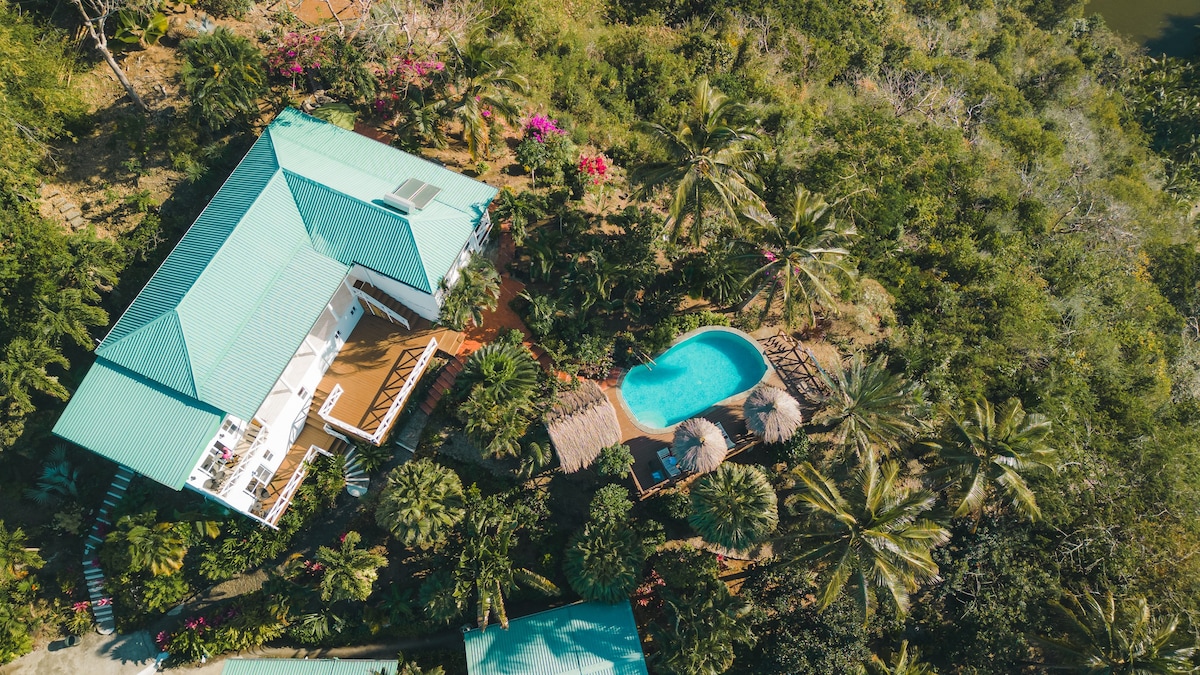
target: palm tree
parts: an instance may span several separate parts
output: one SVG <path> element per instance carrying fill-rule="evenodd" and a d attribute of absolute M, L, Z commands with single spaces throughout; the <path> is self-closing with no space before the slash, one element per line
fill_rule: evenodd
<path fill-rule="evenodd" d="M 469 598 L 474 597 L 476 605 L 476 619 L 480 628 L 486 629 L 493 617 L 507 630 L 508 618 L 504 602 L 505 596 L 519 584 L 550 595 L 557 595 L 560 591 L 550 580 L 528 569 L 516 567 L 509 554 L 521 525 L 511 509 L 493 499 L 474 505 L 465 519 L 464 545 L 453 572 L 434 573 L 422 588 L 422 596 L 427 611 L 434 620 L 451 621 L 466 610 Z"/>
<path fill-rule="evenodd" d="M 936 675 L 936 671 L 930 666 L 920 660 L 919 652 L 916 648 L 910 649 L 906 640 L 901 642 L 900 648 L 891 657 L 890 661 L 885 661 L 876 655 L 872 655 L 871 660 L 864 665 L 864 675 Z"/>
<path fill-rule="evenodd" d="M 180 79 L 191 102 L 190 110 L 192 117 L 214 129 L 220 129 L 232 122 L 249 123 L 259 112 L 258 98 L 267 92 L 267 75 L 262 54 L 249 40 L 220 27 L 214 31 L 182 42 L 181 47 L 185 57 L 180 73 Z"/>
<path fill-rule="evenodd" d="M 351 530 L 343 536 L 339 550 L 323 546 L 319 547 L 315 560 L 326 567 L 320 583 L 322 601 L 327 602 L 345 600 L 364 601 L 370 596 L 374 583 L 378 576 L 378 568 L 387 565 L 387 558 L 382 554 L 373 550 L 361 549 L 357 547 L 361 539 L 359 533 Z"/>
<path fill-rule="evenodd" d="M 608 603 L 616 603 L 627 599 L 639 584 L 644 557 L 642 544 L 633 529 L 623 526 L 588 523 L 572 539 L 567 549 L 564 568 L 571 586 L 584 600 Z"/>
<path fill-rule="evenodd" d="M 1055 669 L 1070 669 L 1094 675 L 1173 675 L 1197 672 L 1191 660 L 1198 651 L 1194 643 L 1187 643 L 1185 637 L 1176 636 L 1179 619 L 1175 616 L 1165 619 L 1153 615 L 1145 598 L 1136 598 L 1128 605 L 1118 607 L 1111 590 L 1100 596 L 1086 591 L 1079 595 L 1067 593 L 1067 606 L 1055 602 L 1052 606 L 1063 621 L 1066 637 L 1061 639 L 1041 638 L 1036 640 L 1059 655 L 1064 664 Z"/>
<path fill-rule="evenodd" d="M 459 477 L 453 470 L 437 464 L 428 458 L 402 464 L 391 472 L 376 509 L 376 519 L 379 525 L 389 531 L 405 546 L 427 550 L 443 543 L 449 533 L 465 514 L 463 490 Z"/>
<path fill-rule="evenodd" d="M 667 225 L 678 238 L 682 232 L 684 219 L 690 211 L 692 217 L 691 236 L 692 244 L 699 244 L 705 235 L 703 216 L 707 198 L 714 197 L 726 215 L 735 222 L 746 208 L 759 206 L 762 202 L 753 190 L 761 183 L 754 171 L 757 154 L 746 147 L 746 143 L 756 138 L 754 131 L 731 121 L 744 109 L 710 86 L 706 77 L 697 82 L 691 107 L 673 131 L 660 124 L 646 124 L 642 127 L 666 152 L 667 160 L 638 167 L 632 178 L 641 184 L 635 195 L 643 199 L 661 186 L 672 190 Z"/>
<path fill-rule="evenodd" d="M 848 583 L 851 587 L 865 622 L 874 608 L 873 586 L 891 595 L 901 618 L 907 613 L 909 594 L 925 582 L 937 579 L 938 569 L 931 556 L 931 549 L 949 540 L 949 532 L 940 525 L 922 517 L 934 504 L 935 496 L 930 490 L 906 488 L 899 478 L 900 465 L 892 460 L 880 466 L 872 453 L 866 453 L 862 465 L 854 477 L 855 490 L 845 497 L 834 483 L 807 462 L 793 470 L 798 490 L 788 501 L 789 506 L 803 505 L 811 515 L 806 532 L 799 537 L 806 545 L 792 556 L 790 563 L 805 563 L 817 566 L 821 572 L 819 606 L 823 609 L 831 605 Z"/>
<path fill-rule="evenodd" d="M 762 218 L 754 233 L 754 243 L 762 247 L 761 255 L 766 261 L 743 281 L 748 285 L 756 283 L 760 285 L 758 292 L 766 294 L 764 312 L 769 311 L 778 297 L 782 302 L 785 320 L 789 326 L 795 326 L 802 311 L 810 324 L 816 326 L 816 307 L 833 308 L 835 300 L 829 286 L 830 281 L 839 279 L 847 282 L 854 277 L 854 269 L 848 262 L 849 251 L 846 247 L 857 234 L 853 225 L 840 225 L 821 196 L 797 186 L 788 218 L 782 220 L 771 217 Z"/>
<path fill-rule="evenodd" d="M 37 550 L 28 546 L 27 537 L 24 531 L 20 527 L 10 530 L 6 529 L 4 522 L 0 519 L 0 585 L 24 577 L 29 569 L 39 569 L 44 563 Z"/>
<path fill-rule="evenodd" d="M 498 342 L 489 344 L 471 354 L 467 359 L 457 381 L 469 392 L 481 391 L 480 396 L 493 403 L 516 400 L 526 400 L 533 394 L 538 383 L 540 368 L 524 346 Z"/>
<path fill-rule="evenodd" d="M 692 513 L 687 520 L 705 541 L 734 551 L 743 551 L 763 541 L 778 525 L 777 497 L 765 473 L 757 467 L 727 463 L 700 479 L 691 492 Z"/>
<path fill-rule="evenodd" d="M 726 588 L 709 588 L 709 593 L 681 598 L 670 592 L 664 592 L 664 625 L 653 623 L 650 629 L 659 648 L 652 657 L 656 672 L 672 675 L 719 675 L 728 671 L 733 663 L 735 643 L 750 644 L 754 640 L 745 616 L 752 610 L 750 605 L 729 593 Z"/>
<path fill-rule="evenodd" d="M 493 310 L 497 307 L 500 294 L 501 278 L 492 262 L 476 253 L 461 271 L 458 281 L 451 287 L 445 278 L 440 285 L 444 297 L 439 321 L 455 330 L 461 330 L 469 324 L 477 327 L 483 325 L 483 312 Z"/>
<path fill-rule="evenodd" d="M 484 456 L 497 459 L 521 456 L 521 441 L 528 431 L 531 420 L 528 404 L 521 399 L 497 401 L 486 395 L 486 391 L 477 387 L 459 407 L 458 416 L 463 422 L 467 436 L 482 452 Z"/>
<path fill-rule="evenodd" d="M 452 39 L 451 49 L 455 57 L 451 63 L 452 93 L 439 107 L 445 117 L 460 121 L 463 125 L 463 134 L 473 161 L 479 161 L 489 146 L 492 117 L 498 115 L 512 124 L 518 119 L 520 111 L 513 98 L 513 94 L 523 94 L 527 87 L 524 77 L 514 72 L 516 66 L 503 54 L 509 44 L 493 39 L 471 40 L 464 50 Z"/>
<path fill-rule="evenodd" d="M 116 524 L 116 529 L 107 536 L 106 541 L 112 543 L 124 543 L 128 555 L 131 568 L 135 570 L 148 570 L 156 576 L 174 573 L 182 568 L 187 549 L 186 542 L 176 523 L 166 522 L 154 523 L 155 512 L 149 512 L 135 516 L 123 516 Z"/>
<path fill-rule="evenodd" d="M 948 474 L 965 485 L 960 503 L 954 515 L 980 514 L 989 495 L 998 489 L 1007 496 L 1018 513 L 1035 521 L 1041 516 L 1034 495 L 1022 476 L 1022 472 L 1055 467 L 1055 451 L 1044 442 L 1051 429 L 1051 423 L 1039 414 L 1026 414 L 1021 403 L 1014 397 L 996 408 L 987 400 L 970 401 L 971 417 L 954 415 L 946 438 L 931 442 L 948 466 L 938 472 Z"/>
<path fill-rule="evenodd" d="M 517 246 L 524 245 L 528 225 L 545 215 L 546 205 L 545 199 L 533 192 L 528 190 L 517 193 L 507 186 L 500 191 L 495 200 L 496 205 L 494 217 L 497 222 L 509 221 L 510 225 L 510 232 L 513 242 Z"/>
<path fill-rule="evenodd" d="M 40 340 L 32 341 L 25 338 L 14 338 L 5 349 L 4 359 L 0 363 L 0 400 L 13 416 L 34 411 L 33 393 L 42 393 L 65 401 L 71 393 L 59 382 L 57 376 L 51 376 L 47 370 L 50 366 L 68 367 L 69 363 L 61 353 L 49 344 Z"/>
<path fill-rule="evenodd" d="M 922 427 L 920 418 L 924 405 L 924 389 L 918 384 L 910 383 L 902 376 L 888 371 L 886 358 L 879 358 L 867 363 L 860 354 L 855 354 L 848 368 L 839 363 L 829 372 L 821 371 L 820 375 L 828 393 L 813 422 L 830 428 L 837 443 L 844 447 L 852 447 L 861 455 L 894 448 L 917 435 Z"/>

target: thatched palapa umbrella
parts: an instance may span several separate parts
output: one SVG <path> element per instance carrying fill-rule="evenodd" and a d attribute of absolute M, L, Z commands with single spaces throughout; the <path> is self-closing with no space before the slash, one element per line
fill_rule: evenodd
<path fill-rule="evenodd" d="M 697 473 L 705 473 L 715 470 L 725 458 L 727 450 L 725 438 L 718 427 L 712 422 L 703 418 L 693 418 L 680 423 L 675 432 L 673 443 L 673 452 L 679 458 L 678 464 L 681 469 Z"/>
<path fill-rule="evenodd" d="M 746 424 L 750 431 L 767 443 L 781 443 L 790 440 L 803 423 L 803 416 L 798 402 L 786 392 L 776 387 L 764 384 L 757 386 L 744 401 L 743 410 Z"/>

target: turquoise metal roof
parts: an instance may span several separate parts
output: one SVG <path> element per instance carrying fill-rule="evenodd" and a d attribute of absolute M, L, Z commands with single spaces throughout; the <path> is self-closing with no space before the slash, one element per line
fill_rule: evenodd
<path fill-rule="evenodd" d="M 369 675 L 376 672 L 388 675 L 396 675 L 400 664 L 395 660 L 328 659 L 240 658 L 231 658 L 226 661 L 222 670 L 222 675 Z"/>
<path fill-rule="evenodd" d="M 269 126 L 99 346 L 97 356 L 154 385 L 150 389 L 191 400 L 193 405 L 250 420 L 353 265 L 360 264 L 431 294 L 463 248 L 497 190 L 493 188 L 360 135 L 289 109 Z M 444 188 L 430 207 L 406 217 L 381 205 L 382 196 L 408 178 L 417 178 Z M 59 424 L 65 429 L 107 424 L 110 410 L 127 404 L 114 397 L 105 410 L 71 400 Z M 184 477 L 199 460 L 205 439 L 177 439 L 193 459 L 175 458 Z M 96 439 L 90 449 L 135 468 L 130 450 L 115 450 Z M 142 420 L 142 426 L 171 426 L 171 417 Z M 82 388 L 92 389 L 87 377 Z M 183 485 L 173 478 L 167 484 Z"/>
<path fill-rule="evenodd" d="M 493 626 L 484 631 L 476 629 L 464 634 L 469 675 L 510 675 L 516 673 L 524 675 L 648 675 L 640 640 L 630 604 L 626 602 L 619 604 L 579 603 L 513 620 L 508 630 Z"/>
<path fill-rule="evenodd" d="M 140 376 L 102 358 L 96 361 L 71 400 L 71 413 L 62 415 L 53 430 L 56 435 L 100 454 L 170 487 L 181 489 L 209 440 L 215 435 L 225 415 L 218 410 Z"/>

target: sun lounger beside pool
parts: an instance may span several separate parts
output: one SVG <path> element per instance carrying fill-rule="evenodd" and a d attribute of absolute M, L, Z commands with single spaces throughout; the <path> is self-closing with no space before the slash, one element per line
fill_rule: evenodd
<path fill-rule="evenodd" d="M 721 422 L 715 422 L 715 424 L 718 428 L 723 436 L 725 440 L 727 449 L 731 450 L 735 447 L 735 443 L 727 432 L 723 426 Z"/>
<path fill-rule="evenodd" d="M 678 476 L 682 473 L 678 466 L 678 461 L 669 447 L 664 447 L 658 451 L 658 455 L 666 471 L 671 479 Z"/>

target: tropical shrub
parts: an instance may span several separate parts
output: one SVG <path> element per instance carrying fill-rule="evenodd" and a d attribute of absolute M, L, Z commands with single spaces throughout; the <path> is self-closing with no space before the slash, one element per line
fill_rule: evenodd
<path fill-rule="evenodd" d="M 617 444 L 602 449 L 596 463 L 597 470 L 603 475 L 623 478 L 629 475 L 634 459 L 629 447 L 623 444 Z"/>
<path fill-rule="evenodd" d="M 572 167 L 576 148 L 565 131 L 559 127 L 557 121 L 536 113 L 526 120 L 524 127 L 524 135 L 516 150 L 517 161 L 530 173 L 535 186 L 540 175 L 544 183 L 553 186 L 562 185 L 568 169 Z"/>
<path fill-rule="evenodd" d="M 258 99 L 267 92 L 267 82 L 263 56 L 250 41 L 223 28 L 218 28 L 214 31 L 182 42 L 180 47 L 184 57 L 180 78 L 190 100 L 190 112 L 192 119 L 215 131 L 232 124 L 249 124 L 259 113 Z"/>

